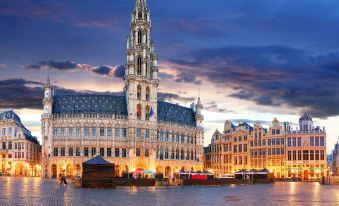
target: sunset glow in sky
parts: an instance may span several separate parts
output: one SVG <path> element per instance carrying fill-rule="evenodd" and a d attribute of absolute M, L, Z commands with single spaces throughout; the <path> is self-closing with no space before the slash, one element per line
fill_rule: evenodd
<path fill-rule="evenodd" d="M 253 125 L 257 120 L 267 127 L 276 116 L 281 122 L 298 123 L 299 115 L 306 109 L 314 117 L 315 125 L 325 126 L 328 134 L 327 143 L 329 153 L 339 136 L 339 11 L 339 2 L 327 0 L 320 1 L 306 0 L 259 0 L 255 1 L 241 0 L 184 0 L 159 1 L 148 0 L 152 22 L 152 37 L 159 57 L 160 96 L 168 101 L 181 104 L 188 107 L 198 97 L 199 87 L 204 108 L 205 146 L 209 143 L 215 129 L 223 130 L 223 122 L 228 119 L 236 123 L 245 121 Z M 14 108 L 28 128 L 41 140 L 40 127 L 40 115 L 42 111 L 42 87 L 49 69 L 52 82 L 60 92 L 88 91 L 95 92 L 121 92 L 123 88 L 123 66 L 126 60 L 125 53 L 125 41 L 129 32 L 130 14 L 134 5 L 134 0 L 62 0 L 58 1 L 46 0 L 1 0 L 0 5 L 0 109 Z"/>

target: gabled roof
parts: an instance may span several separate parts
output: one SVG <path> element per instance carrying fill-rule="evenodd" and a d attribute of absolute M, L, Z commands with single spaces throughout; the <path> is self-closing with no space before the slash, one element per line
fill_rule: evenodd
<path fill-rule="evenodd" d="M 85 162 L 83 162 L 83 164 L 92 165 L 111 165 L 113 164 L 109 162 L 104 159 L 99 155 Z"/>

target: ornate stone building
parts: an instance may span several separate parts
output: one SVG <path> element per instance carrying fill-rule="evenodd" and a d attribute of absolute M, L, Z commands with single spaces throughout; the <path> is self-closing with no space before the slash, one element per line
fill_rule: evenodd
<path fill-rule="evenodd" d="M 333 176 L 339 176 L 339 140 L 335 145 L 333 152 L 332 150 L 331 159 L 330 166 L 331 172 Z"/>
<path fill-rule="evenodd" d="M 0 111 L 0 159 L 1 165 L 0 172 L 5 175 L 18 176 L 39 176 L 40 174 L 41 147 L 36 137 L 32 136 L 30 131 L 23 125 L 18 115 L 11 110 Z"/>
<path fill-rule="evenodd" d="M 229 121 L 225 121 L 224 132 L 216 131 L 212 137 L 211 143 L 205 150 L 204 164 L 206 170 L 213 171 L 218 176 L 224 174 L 233 173 L 243 169 L 248 170 L 258 170 L 267 169 L 274 173 L 276 178 L 286 178 L 297 177 L 305 179 L 314 179 L 326 174 L 326 133 L 324 128 L 314 127 L 312 117 L 306 113 L 299 118 L 299 129 L 293 131 L 288 123 L 282 124 L 275 118 L 268 129 L 263 128 L 258 122 L 252 127 L 245 123 L 240 123 L 237 127 Z"/>
<path fill-rule="evenodd" d="M 171 178 L 180 170 L 189 171 L 201 171 L 203 166 L 202 158 L 203 152 L 204 131 L 202 126 L 203 118 L 201 111 L 203 107 L 199 98 L 196 105 L 188 108 L 158 100 L 158 58 L 150 38 L 151 28 L 150 12 L 146 4 L 146 0 L 137 0 L 132 14 L 129 37 L 127 39 L 127 62 L 125 68 L 124 96 L 102 95 L 62 95 L 55 91 L 48 77 L 44 90 L 44 97 L 43 101 L 44 109 L 42 116 L 43 160 L 42 167 L 43 177 L 55 177 L 59 174 L 70 176 L 80 174 L 81 168 L 81 163 L 96 155 L 100 155 L 116 165 L 116 172 L 121 176 L 134 171 L 143 176 L 150 176 L 156 174 Z"/>

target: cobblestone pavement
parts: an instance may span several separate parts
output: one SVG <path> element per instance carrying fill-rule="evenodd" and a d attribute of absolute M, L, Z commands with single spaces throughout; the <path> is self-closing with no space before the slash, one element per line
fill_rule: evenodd
<path fill-rule="evenodd" d="M 183 187 L 161 188 L 132 188 L 106 189 L 83 189 L 75 188 L 70 184 L 66 187 L 62 187 L 57 184 L 55 180 L 42 180 L 39 178 L 30 178 L 0 177 L 0 206 L 11 205 L 46 205 L 50 206 L 55 205 L 74 205 L 78 206 L 83 205 L 156 205 L 169 205 L 173 206 L 186 205 L 244 205 L 248 206 L 253 205 L 272 205 L 276 206 L 297 205 L 339 205 L 339 186 L 324 186 L 317 183 L 281 183 L 258 185 L 250 185 L 219 187 Z"/>

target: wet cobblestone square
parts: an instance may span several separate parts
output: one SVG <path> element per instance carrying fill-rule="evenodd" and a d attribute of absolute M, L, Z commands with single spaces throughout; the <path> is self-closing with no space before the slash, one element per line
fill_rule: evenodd
<path fill-rule="evenodd" d="M 280 205 L 284 206 L 289 205 L 339 205 L 339 186 L 325 186 L 318 183 L 282 183 L 255 185 L 246 185 L 222 187 L 182 187 L 160 188 L 120 188 L 115 190 L 111 189 L 84 189 L 74 188 L 71 183 L 66 187 L 62 187 L 57 184 L 55 180 L 42 180 L 39 178 L 28 178 L 0 177 L 0 206 L 11 205 L 95 205 L 168 205 L 174 206 L 183 205 L 270 205 L 276 206 Z"/>

